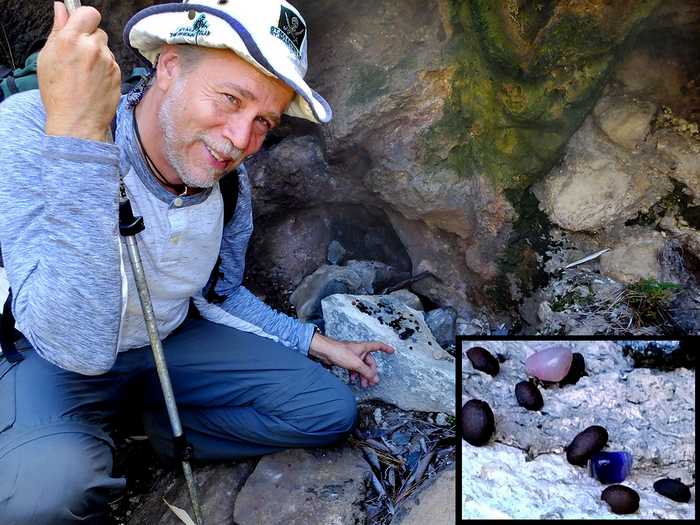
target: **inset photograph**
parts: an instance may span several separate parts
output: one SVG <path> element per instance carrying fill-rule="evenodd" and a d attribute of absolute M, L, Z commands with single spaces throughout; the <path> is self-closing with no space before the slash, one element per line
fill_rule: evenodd
<path fill-rule="evenodd" d="M 461 519 L 599 519 L 624 517 L 634 519 L 695 519 L 695 358 L 691 346 L 697 346 L 698 340 L 510 340 L 484 339 L 458 341 L 462 367 L 461 410 Z"/>

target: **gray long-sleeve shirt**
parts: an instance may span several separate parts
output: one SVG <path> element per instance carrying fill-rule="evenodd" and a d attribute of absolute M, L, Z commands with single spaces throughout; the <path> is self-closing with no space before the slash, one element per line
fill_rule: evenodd
<path fill-rule="evenodd" d="M 62 368 L 86 375 L 102 374 L 112 367 L 118 351 L 148 343 L 139 308 L 133 308 L 136 298 L 128 262 L 118 230 L 118 185 L 121 170 L 136 213 L 144 216 L 147 230 L 137 236 L 150 282 L 161 337 L 165 337 L 184 319 L 191 296 L 204 318 L 276 340 L 306 355 L 315 328 L 271 309 L 242 286 L 246 248 L 253 229 L 250 185 L 244 167 L 239 168 L 239 197 L 233 218 L 224 227 L 219 185 L 192 196 L 174 196 L 159 185 L 146 166 L 132 130 L 133 113 L 123 96 L 117 115 L 116 144 L 49 135 L 44 134 L 45 114 L 38 90 L 12 96 L 0 105 L 0 246 L 13 295 L 13 310 L 18 328 L 44 358 Z M 222 304 L 210 304 L 203 298 L 203 287 L 216 259 L 216 247 L 221 258 L 221 273 L 215 292 L 226 297 Z M 191 257 L 179 266 L 180 255 L 186 255 L 188 245 Z"/>

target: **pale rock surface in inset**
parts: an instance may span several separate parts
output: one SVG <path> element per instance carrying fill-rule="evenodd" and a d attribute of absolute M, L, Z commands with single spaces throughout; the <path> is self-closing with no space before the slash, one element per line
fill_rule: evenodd
<path fill-rule="evenodd" d="M 454 415 L 454 387 L 455 381 L 454 358 L 439 346 L 423 318 L 423 313 L 409 308 L 396 298 L 389 296 L 358 296 L 337 294 L 326 298 L 322 301 L 323 315 L 327 335 L 336 339 L 351 341 L 381 341 L 395 348 L 395 354 L 374 352 L 380 378 L 379 384 L 363 390 L 359 385 L 350 385 L 359 401 L 374 399 L 390 403 L 407 410 L 442 412 Z M 334 367 L 334 371 L 339 377 L 347 379 L 348 375 L 346 370 Z"/>
<path fill-rule="evenodd" d="M 330 449 L 293 449 L 263 457 L 239 493 L 235 506 L 234 521 L 239 525 L 341 525 L 364 522 L 365 514 L 361 507 L 366 491 L 364 480 L 371 468 L 356 449 L 345 448 L 340 450 Z"/>
<path fill-rule="evenodd" d="M 463 488 L 462 497 L 462 519 L 618 519 L 622 517 L 610 512 L 607 504 L 599 498 L 605 486 L 589 476 L 587 469 L 575 467 L 567 462 L 564 454 L 543 454 L 531 461 L 526 452 L 516 447 L 496 443 L 487 447 L 474 447 L 462 441 Z M 653 475 L 637 474 L 633 466 L 633 474 L 622 483 L 636 490 L 640 496 L 640 507 L 638 512 L 624 517 L 640 519 L 694 519 L 694 487 L 691 502 L 687 504 L 678 504 L 660 495 L 653 490 L 653 482 L 660 477 Z"/>
<path fill-rule="evenodd" d="M 462 403 L 477 397 L 489 403 L 496 418 L 494 439 L 489 446 L 476 448 L 462 441 L 464 518 L 502 517 L 540 519 L 614 517 L 599 497 L 605 486 L 589 477 L 587 469 L 572 466 L 566 460 L 564 449 L 579 432 L 592 425 L 600 425 L 608 429 L 609 439 L 606 450 L 630 451 L 634 462 L 631 476 L 623 483 L 639 491 L 641 498 L 640 511 L 632 517 L 657 518 L 694 518 L 694 503 L 681 505 L 665 500 L 652 490 L 653 481 L 665 477 L 679 477 L 687 484 L 693 485 L 695 470 L 695 371 L 680 367 L 668 373 L 646 368 L 634 368 L 632 359 L 624 355 L 620 346 L 611 341 L 566 341 L 556 342 L 584 355 L 587 374 L 574 385 L 540 389 L 545 403 L 540 411 L 528 411 L 518 405 L 514 393 L 514 385 L 525 378 L 524 361 L 528 356 L 553 342 L 489 341 L 469 341 L 504 357 L 499 375 L 493 379 L 473 369 L 468 360 L 464 359 Z"/>

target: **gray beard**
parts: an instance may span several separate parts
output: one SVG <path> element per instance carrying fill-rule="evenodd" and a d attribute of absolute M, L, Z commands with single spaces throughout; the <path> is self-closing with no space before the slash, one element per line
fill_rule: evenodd
<path fill-rule="evenodd" d="M 177 148 L 178 138 L 177 128 L 174 121 L 173 113 L 177 105 L 181 103 L 184 90 L 186 83 L 186 78 L 178 77 L 175 82 L 175 87 L 167 94 L 160 107 L 158 113 L 159 122 L 164 138 L 164 154 L 167 160 L 184 184 L 189 187 L 198 188 L 211 188 L 219 180 L 220 176 L 212 175 L 205 180 L 195 179 L 187 168 L 183 149 Z"/>

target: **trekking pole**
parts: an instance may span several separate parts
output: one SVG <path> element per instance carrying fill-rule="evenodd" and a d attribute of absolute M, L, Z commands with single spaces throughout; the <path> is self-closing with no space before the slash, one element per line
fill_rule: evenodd
<path fill-rule="evenodd" d="M 198 501 L 196 487 L 190 464 L 193 453 L 193 446 L 186 441 L 180 419 L 161 342 L 159 336 L 154 312 L 142 262 L 136 238 L 136 234 L 144 230 L 144 222 L 142 217 L 134 217 L 131 204 L 126 194 L 126 190 L 123 180 L 120 180 L 119 224 L 120 233 L 124 237 L 132 267 L 135 281 L 142 307 L 154 359 L 162 390 L 174 438 L 175 454 L 180 459 L 187 485 L 197 525 L 203 525 L 200 506 Z"/>
<path fill-rule="evenodd" d="M 181 462 L 191 501 L 197 525 L 203 524 L 193 473 L 189 462 L 193 454 L 193 446 L 186 441 L 182 427 L 162 346 L 159 335 L 152 303 L 137 242 L 136 235 L 145 229 L 143 218 L 134 216 L 130 201 L 127 195 L 123 178 L 120 173 L 119 227 L 120 233 L 124 237 L 133 271 L 134 277 L 142 308 L 158 376 L 159 378 L 174 438 L 175 454 Z M 80 6 L 80 0 L 65 0 L 65 4 L 70 15 Z"/>

